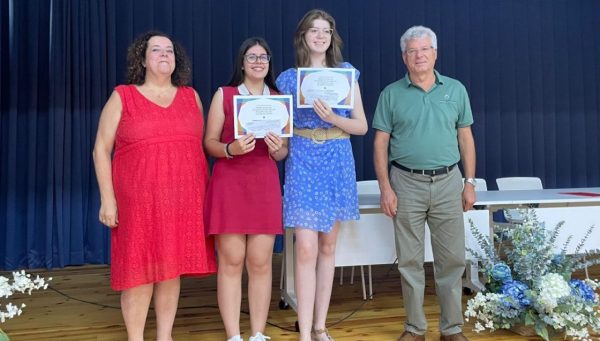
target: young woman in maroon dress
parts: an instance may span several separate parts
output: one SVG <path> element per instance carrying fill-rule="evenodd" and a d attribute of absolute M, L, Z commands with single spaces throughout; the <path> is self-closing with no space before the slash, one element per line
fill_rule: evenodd
<path fill-rule="evenodd" d="M 153 296 L 157 322 L 157 340 L 172 341 L 171 332 L 178 304 L 181 275 L 204 275 L 216 272 L 213 241 L 205 236 L 203 221 L 203 208 L 207 178 L 207 163 L 202 147 L 203 125 L 202 106 L 196 91 L 186 85 L 190 77 L 190 64 L 180 46 L 160 32 L 148 32 L 136 40 L 128 49 L 128 84 L 116 87 L 101 113 L 94 151 L 94 160 L 101 196 L 100 221 L 111 228 L 111 287 L 121 292 L 121 307 L 129 340 L 143 340 L 144 327 L 150 302 Z"/>
<path fill-rule="evenodd" d="M 250 133 L 234 140 L 233 95 L 263 95 L 278 94 L 270 64 L 271 52 L 263 38 L 250 38 L 242 43 L 235 64 L 235 71 L 229 84 L 218 89 L 213 98 L 209 112 L 204 142 L 207 152 L 216 159 L 208 189 L 205 213 L 208 234 L 215 234 L 218 257 L 218 301 L 228 340 L 242 340 L 239 326 L 242 272 L 245 264 L 248 272 L 248 295 L 250 308 L 251 332 L 250 341 L 265 341 L 264 331 L 271 298 L 272 274 L 271 266 L 273 245 L 276 234 L 282 234 L 282 203 L 279 178 L 276 162 L 285 158 L 287 154 L 287 142 L 276 134 L 270 133 L 260 140 Z"/>

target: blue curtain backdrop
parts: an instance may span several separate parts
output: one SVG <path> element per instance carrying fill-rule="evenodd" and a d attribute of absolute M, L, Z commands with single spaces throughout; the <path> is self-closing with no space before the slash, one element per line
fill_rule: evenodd
<path fill-rule="evenodd" d="M 91 157 L 99 113 L 114 86 L 124 81 L 126 47 L 136 36 L 149 29 L 159 29 L 171 34 L 185 46 L 193 61 L 193 83 L 207 109 L 213 92 L 230 78 L 233 57 L 241 41 L 252 34 L 266 37 L 274 52 L 272 65 L 277 73 L 293 65 L 292 38 L 296 23 L 306 11 L 319 6 L 333 14 L 345 43 L 344 57 L 361 70 L 361 85 L 367 118 L 371 121 L 380 89 L 406 74 L 400 57 L 399 38 L 408 27 L 419 23 L 433 28 L 439 36 L 438 71 L 462 81 L 470 93 L 475 120 L 473 128 L 478 151 L 477 176 L 486 178 L 493 189 L 494 178 L 505 176 L 539 176 L 546 188 L 600 186 L 600 67 L 599 0 L 466 0 L 382 1 L 188 0 L 10 0 L 0 2 L 0 269 L 55 267 L 76 264 L 109 262 L 109 231 L 97 222 L 99 198 Z M 358 180 L 375 179 L 372 163 L 373 130 L 364 137 L 352 137 Z"/>

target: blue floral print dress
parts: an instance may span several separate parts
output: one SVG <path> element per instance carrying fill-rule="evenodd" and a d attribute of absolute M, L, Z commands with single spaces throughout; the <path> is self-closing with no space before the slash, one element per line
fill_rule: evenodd
<path fill-rule="evenodd" d="M 355 167 L 350 138 L 327 140 L 322 143 L 315 143 L 312 139 L 294 135 L 289 142 L 289 153 L 285 167 L 284 202 L 284 226 L 288 228 L 299 227 L 329 233 L 336 221 L 355 220 L 359 219 L 359 214 L 356 182 Z M 312 108 L 296 108 L 297 84 L 297 69 L 291 68 L 278 75 L 276 85 L 282 94 L 292 94 L 294 103 L 294 128 L 312 129 L 319 128 L 330 128 L 334 126 L 322 120 Z M 336 114 L 348 118 L 352 115 L 349 109 L 332 109 Z M 342 63 L 341 68 L 354 68 L 350 63 Z M 357 69 L 355 73 L 356 81 L 360 77 Z"/>

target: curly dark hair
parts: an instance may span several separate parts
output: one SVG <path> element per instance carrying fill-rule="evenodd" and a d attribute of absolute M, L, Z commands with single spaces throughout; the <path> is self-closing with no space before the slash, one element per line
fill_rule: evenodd
<path fill-rule="evenodd" d="M 175 86 L 179 86 L 188 85 L 191 79 L 191 63 L 185 51 L 182 46 L 168 35 L 159 31 L 152 30 L 145 33 L 140 36 L 128 47 L 127 60 L 127 84 L 143 85 L 145 81 L 146 70 L 143 64 L 146 58 L 146 53 L 148 46 L 148 42 L 151 38 L 156 36 L 168 38 L 173 44 L 176 65 L 171 78 L 171 83 Z"/>

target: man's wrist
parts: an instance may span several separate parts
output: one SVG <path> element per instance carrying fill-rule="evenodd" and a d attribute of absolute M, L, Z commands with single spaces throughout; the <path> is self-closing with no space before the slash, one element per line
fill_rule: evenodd
<path fill-rule="evenodd" d="M 468 184 L 473 185 L 471 186 L 476 187 L 477 183 L 476 179 L 474 178 L 465 178 L 464 181 L 465 185 Z"/>

